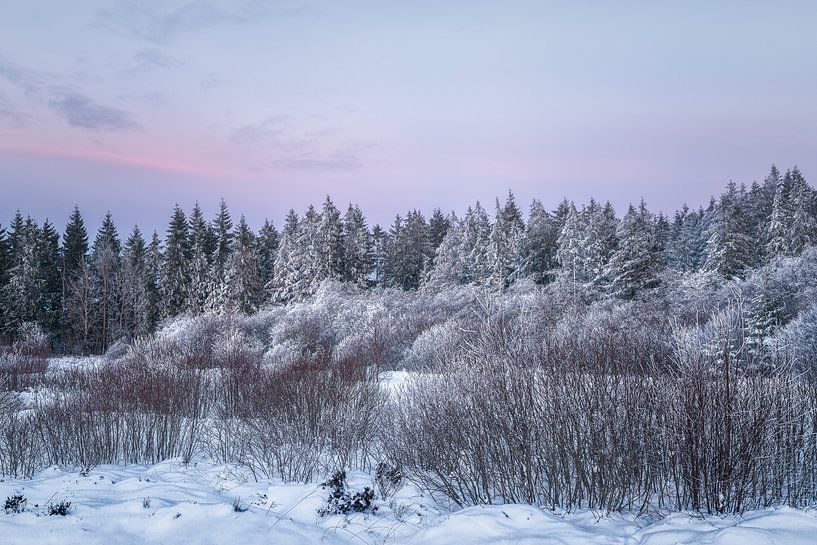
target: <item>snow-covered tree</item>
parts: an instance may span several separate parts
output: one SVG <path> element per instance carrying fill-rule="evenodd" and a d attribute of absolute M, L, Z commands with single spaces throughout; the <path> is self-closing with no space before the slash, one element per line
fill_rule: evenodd
<path fill-rule="evenodd" d="M 318 280 L 331 279 L 338 280 L 344 277 L 344 246 L 343 227 L 340 213 L 328 195 L 324 202 L 317 229 L 318 275 Z"/>
<path fill-rule="evenodd" d="M 161 279 L 162 303 L 162 316 L 167 317 L 176 316 L 185 310 L 190 288 L 190 260 L 189 231 L 186 217 L 182 209 L 176 205 L 166 234 L 164 256 Z"/>
<path fill-rule="evenodd" d="M 745 192 L 739 192 L 735 184 L 731 181 L 727 186 L 727 190 L 721 197 L 715 213 L 714 220 L 710 226 L 707 247 L 707 260 L 704 267 L 708 270 L 716 272 L 727 278 L 740 277 L 754 262 L 753 242 L 749 236 L 744 207 L 744 200 Z"/>
<path fill-rule="evenodd" d="M 631 205 L 619 225 L 617 233 L 618 247 L 613 254 L 607 267 L 607 275 L 610 280 L 609 293 L 621 298 L 631 299 L 644 290 L 656 287 L 659 283 L 659 276 L 662 266 L 660 247 L 656 244 L 654 220 L 643 199 L 637 210 Z"/>
<path fill-rule="evenodd" d="M 510 191 L 505 204 L 501 208 L 498 198 L 496 202 L 495 221 L 492 228 L 488 255 L 491 267 L 489 282 L 495 289 L 502 291 L 512 284 L 522 273 L 525 226 L 521 213 L 515 202 L 514 195 Z"/>
<path fill-rule="evenodd" d="M 343 280 L 364 287 L 368 284 L 368 280 L 372 267 L 372 238 L 367 226 L 365 217 L 359 206 L 354 206 L 350 204 L 343 219 L 343 249 L 344 263 Z"/>
<path fill-rule="evenodd" d="M 213 261 L 213 255 L 216 245 L 216 239 L 212 229 L 205 219 L 202 211 L 197 201 L 189 217 L 190 272 L 189 290 L 186 300 L 185 309 L 195 314 L 202 312 L 205 308 L 208 299 L 213 291 L 221 287 L 222 282 L 219 282 L 218 273 L 214 272 Z"/>
<path fill-rule="evenodd" d="M 262 279 L 265 285 L 272 280 L 274 273 L 274 265 L 280 241 L 280 237 L 278 232 L 274 225 L 270 220 L 266 219 L 260 229 L 256 238 L 256 251 Z"/>
<path fill-rule="evenodd" d="M 558 221 L 546 210 L 541 201 L 534 199 L 531 204 L 528 216 L 523 249 L 524 274 L 533 278 L 536 283 L 543 284 L 553 280 L 558 264 L 556 258 L 558 235 Z"/>
<path fill-rule="evenodd" d="M 264 285 L 255 250 L 255 237 L 242 214 L 235 237 L 234 246 L 229 258 L 225 279 L 227 290 L 222 306 L 219 310 L 235 310 L 248 314 L 257 311 L 264 299 Z"/>

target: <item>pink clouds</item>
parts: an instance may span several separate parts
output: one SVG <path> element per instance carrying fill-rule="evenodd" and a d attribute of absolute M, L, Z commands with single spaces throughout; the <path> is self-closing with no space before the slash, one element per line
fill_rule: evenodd
<path fill-rule="evenodd" d="M 33 144 L 14 144 L 0 143 L 0 153 L 36 157 L 45 157 L 104 163 L 123 166 L 213 177 L 224 177 L 236 174 L 220 166 L 210 165 L 197 160 L 195 165 L 189 162 L 182 162 L 172 158 L 154 157 L 105 151 L 97 149 L 65 146 L 55 147 Z"/>

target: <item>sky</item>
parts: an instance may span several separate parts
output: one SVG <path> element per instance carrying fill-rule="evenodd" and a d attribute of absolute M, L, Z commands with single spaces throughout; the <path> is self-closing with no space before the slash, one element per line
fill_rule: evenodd
<path fill-rule="evenodd" d="M 279 227 L 288 208 L 300 211 L 330 195 L 340 207 L 359 202 L 372 223 L 390 224 L 394 214 L 417 208 L 427 213 L 435 207 L 460 212 L 477 199 L 492 210 L 494 198 L 512 190 L 523 207 L 536 197 L 553 209 L 562 198 L 611 200 L 621 213 L 629 202 L 645 198 L 652 209 L 672 212 L 683 203 L 704 204 L 730 180 L 748 183 L 763 178 L 773 162 L 783 169 L 797 164 L 812 184 L 817 175 L 817 2 L 686 1 L 602 2 L 579 1 L 401 1 L 119 0 L 10 0 L 0 3 L 0 223 L 7 224 L 16 209 L 61 226 L 76 203 L 93 227 L 108 209 L 122 230 L 134 223 L 163 230 L 175 202 L 188 210 L 196 200 L 211 215 L 222 197 L 256 227 L 268 216 Z"/>

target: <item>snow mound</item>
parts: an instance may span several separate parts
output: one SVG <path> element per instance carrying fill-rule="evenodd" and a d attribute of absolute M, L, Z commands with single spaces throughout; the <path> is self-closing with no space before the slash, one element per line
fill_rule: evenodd
<path fill-rule="evenodd" d="M 817 513 L 801 511 L 786 508 L 751 512 L 741 517 L 720 518 L 675 514 L 663 519 L 648 520 L 627 515 L 616 515 L 600 518 L 589 512 L 560 515 L 525 505 L 473 507 L 449 513 L 411 486 L 406 486 L 388 501 L 379 501 L 377 514 L 318 517 L 316 512 L 324 503 L 327 492 L 314 484 L 296 484 L 273 481 L 256 482 L 238 468 L 204 463 L 185 465 L 173 460 L 150 466 L 102 466 L 82 472 L 50 468 L 30 480 L 8 480 L 0 482 L 0 500 L 20 493 L 29 501 L 25 513 L 0 514 L 0 543 L 14 545 L 82 543 L 86 545 L 179 544 L 302 544 L 337 543 L 429 545 L 487 544 L 530 545 L 536 544 L 659 545 L 694 544 L 740 545 L 812 545 L 817 534 Z M 70 500 L 72 509 L 66 517 L 47 515 L 47 504 Z M 372 485 L 371 476 L 363 473 L 349 474 L 349 487 L 356 489 Z"/>

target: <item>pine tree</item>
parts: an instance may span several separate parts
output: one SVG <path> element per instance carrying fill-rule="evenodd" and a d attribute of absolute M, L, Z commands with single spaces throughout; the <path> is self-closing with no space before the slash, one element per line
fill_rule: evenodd
<path fill-rule="evenodd" d="M 481 285 L 487 283 L 491 273 L 491 265 L 489 257 L 492 227 L 487 214 L 478 201 L 473 208 L 469 207 L 463 220 L 462 243 L 461 254 L 464 262 L 463 266 L 466 282 Z"/>
<path fill-rule="evenodd" d="M 162 303 L 162 316 L 167 317 L 174 317 L 185 310 L 190 282 L 189 269 L 190 259 L 189 232 L 186 217 L 182 209 L 176 204 L 167 232 L 161 279 Z"/>
<path fill-rule="evenodd" d="M 264 299 L 264 285 L 255 250 L 255 237 L 242 214 L 234 241 L 234 248 L 228 261 L 226 276 L 227 295 L 225 304 L 220 310 L 238 311 L 247 314 L 257 311 Z"/>
<path fill-rule="evenodd" d="M 296 265 L 295 261 L 296 257 L 300 226 L 299 218 L 294 210 L 290 210 L 286 217 L 279 244 L 274 264 L 273 278 L 267 285 L 267 290 L 274 301 L 281 303 L 285 303 L 295 299 Z"/>
<path fill-rule="evenodd" d="M 497 198 L 495 220 L 491 233 L 489 255 L 491 266 L 490 284 L 500 291 L 511 285 L 522 272 L 522 260 L 525 226 L 521 213 L 516 204 L 513 194 L 509 192 L 505 205 L 501 207 Z"/>
<path fill-rule="evenodd" d="M 151 306 L 148 292 L 149 288 L 147 280 L 147 261 L 148 249 L 146 243 L 138 226 L 135 226 L 125 243 L 122 259 L 121 306 L 120 311 L 121 331 L 130 338 L 151 333 Z"/>
<path fill-rule="evenodd" d="M 689 214 L 689 209 L 685 202 L 681 210 L 675 212 L 672 224 L 671 224 L 665 256 L 665 260 L 669 268 L 682 272 L 688 272 L 693 270 L 691 252 L 691 242 L 687 237 L 687 233 L 684 229 L 684 224 Z"/>
<path fill-rule="evenodd" d="M 659 275 L 662 265 L 660 246 L 655 241 L 655 227 L 652 216 L 648 210 L 643 198 L 637 210 L 631 205 L 619 225 L 618 234 L 619 246 L 611 258 L 607 275 L 611 279 L 610 292 L 620 298 L 631 299 L 644 290 L 656 287 L 659 283 Z"/>
<path fill-rule="evenodd" d="M 79 348 L 84 351 L 88 349 L 84 328 L 76 327 L 69 317 L 77 314 L 69 308 L 68 303 L 83 300 L 82 294 L 71 294 L 72 287 L 82 287 L 82 282 L 75 282 L 77 275 L 87 273 L 85 266 L 88 258 L 89 242 L 87 231 L 79 207 L 75 206 L 70 216 L 63 236 L 62 247 L 62 277 L 63 321 L 61 335 L 70 349 Z M 83 339 L 75 337 L 78 332 Z"/>
<path fill-rule="evenodd" d="M 190 245 L 190 275 L 189 292 L 186 298 L 185 308 L 195 314 L 201 313 L 204 309 L 210 295 L 213 291 L 219 287 L 218 272 L 214 272 L 212 268 L 213 255 L 216 245 L 216 239 L 212 229 L 207 223 L 197 201 L 194 206 L 189 219 Z"/>
<path fill-rule="evenodd" d="M 432 252 L 429 237 L 429 230 L 427 221 L 421 212 L 416 209 L 407 214 L 401 240 L 398 242 L 403 248 L 400 252 L 403 256 L 403 267 L 400 285 L 406 290 L 414 290 L 418 289 L 425 276 L 426 266 L 431 262 Z"/>
<path fill-rule="evenodd" d="M 451 221 L 450 217 L 445 216 L 439 208 L 435 208 L 429 220 L 429 241 L 434 251 L 441 243 L 451 225 Z"/>
<path fill-rule="evenodd" d="M 385 285 L 386 279 L 386 254 L 389 243 L 388 238 L 388 233 L 383 230 L 379 225 L 375 225 L 372 230 L 372 273 L 374 285 L 381 286 Z"/>
<path fill-rule="evenodd" d="M 8 270 L 11 268 L 11 263 L 12 259 L 11 248 L 7 233 L 4 227 L 0 223 L 0 288 L 6 283 Z"/>
<path fill-rule="evenodd" d="M 10 237 L 12 253 L 11 258 L 11 267 L 8 272 L 8 280 L 2 287 L 0 293 L 0 312 L 4 317 L 5 336 L 13 339 L 23 323 L 37 321 L 44 288 L 44 283 L 39 252 L 41 234 L 37 223 L 29 217 L 24 221 L 18 211 L 13 222 Z"/>
<path fill-rule="evenodd" d="M 578 212 L 572 202 L 560 229 L 557 241 L 557 260 L 560 266 L 558 277 L 560 281 L 571 286 L 574 296 L 578 293 L 579 286 L 585 283 L 588 277 L 584 268 L 586 261 L 584 249 L 584 232 Z"/>
<path fill-rule="evenodd" d="M 0 224 L 0 311 L 3 310 L 2 292 L 3 288 L 8 282 L 9 271 L 12 266 L 12 262 L 11 245 L 5 229 Z M 4 340 L 8 343 L 12 340 L 6 336 L 6 317 L 4 312 L 0 312 L 0 343 Z"/>
<path fill-rule="evenodd" d="M 524 261 L 524 273 L 532 278 L 536 283 L 541 284 L 547 283 L 553 280 L 557 266 L 556 255 L 558 235 L 558 224 L 555 218 L 551 216 L 539 200 L 534 199 L 531 204 L 528 216 L 528 221 L 525 234 L 523 255 Z"/>
<path fill-rule="evenodd" d="M 227 204 L 225 200 L 221 198 L 217 215 L 213 221 L 212 230 L 214 238 L 213 265 L 213 270 L 211 282 L 214 289 L 219 289 L 220 284 L 223 284 L 228 260 L 233 248 L 233 224 Z"/>
<path fill-rule="evenodd" d="M 164 257 L 161 246 L 161 242 L 158 234 L 154 229 L 147 250 L 145 261 L 144 281 L 146 296 L 145 307 L 143 311 L 144 317 L 147 322 L 148 331 L 153 331 L 160 321 L 162 312 L 161 295 L 161 278 L 164 267 Z"/>
<path fill-rule="evenodd" d="M 265 285 L 269 283 L 272 279 L 274 274 L 274 266 L 280 241 L 280 237 L 278 232 L 271 221 L 265 219 L 256 239 L 256 252 L 258 256 L 258 260 L 261 273 L 261 277 Z"/>
<path fill-rule="evenodd" d="M 120 333 L 118 329 L 119 319 L 119 305 L 121 243 L 110 212 L 107 212 L 98 231 L 92 247 L 90 264 L 92 280 L 92 291 L 95 303 L 94 307 L 94 328 L 95 348 L 103 352 Z"/>
<path fill-rule="evenodd" d="M 817 243 L 817 218 L 814 214 L 815 204 L 815 192 L 808 184 L 799 170 L 796 166 L 791 173 L 791 202 L 792 212 L 790 232 L 790 250 L 793 255 L 799 255 L 806 248 Z"/>
<path fill-rule="evenodd" d="M 293 289 L 296 300 L 302 300 L 314 294 L 317 290 L 323 278 L 321 273 L 325 270 L 323 267 L 321 251 L 320 227 L 321 217 L 314 207 L 310 205 L 299 223 L 298 237 L 293 255 L 294 268 L 293 283 Z"/>
<path fill-rule="evenodd" d="M 367 227 L 366 220 L 359 206 L 354 206 L 350 204 L 343 219 L 343 245 L 344 265 L 343 280 L 362 287 L 367 286 L 370 273 L 372 269 L 372 238 Z"/>
<path fill-rule="evenodd" d="M 468 282 L 465 266 L 465 258 L 463 253 L 465 249 L 464 234 L 464 225 L 453 213 L 449 221 L 449 227 L 445 236 L 436 250 L 433 268 L 428 271 L 424 284 L 438 290 L 441 286 L 463 284 Z"/>
<path fill-rule="evenodd" d="M 749 352 L 755 362 L 760 363 L 766 363 L 769 357 L 767 344 L 776 330 L 781 324 L 783 315 L 784 305 L 779 296 L 771 287 L 768 270 L 764 270 L 762 286 L 751 294 L 746 310 L 744 322 L 746 343 Z"/>
<path fill-rule="evenodd" d="M 740 193 L 732 181 L 727 186 L 727 191 L 722 195 L 710 228 L 709 239 L 707 243 L 707 260 L 705 266 L 707 270 L 714 271 L 727 278 L 741 277 L 746 269 L 751 266 L 753 260 L 752 241 L 748 233 L 743 200 L 745 193 Z"/>
<path fill-rule="evenodd" d="M 89 249 L 89 241 L 87 232 L 79 208 L 75 206 L 67 224 L 63 238 L 63 247 L 62 251 L 64 276 L 68 278 L 76 271 L 80 268 L 82 263 L 86 260 Z"/>
<path fill-rule="evenodd" d="M 339 280 L 343 278 L 345 265 L 343 227 L 340 213 L 328 195 L 323 206 L 317 231 L 318 243 L 319 268 L 318 275 L 319 280 L 330 279 Z"/>
<path fill-rule="evenodd" d="M 778 174 L 771 214 L 768 221 L 767 232 L 766 255 L 767 259 L 791 255 L 790 229 L 793 218 L 793 208 L 791 200 L 792 184 L 791 172 L 787 172 L 781 180 Z"/>
<path fill-rule="evenodd" d="M 384 257 L 384 285 L 387 287 L 402 287 L 405 274 L 406 261 L 403 231 L 404 227 L 404 220 L 398 213 L 395 218 L 389 230 L 385 240 Z"/>
<path fill-rule="evenodd" d="M 61 324 L 63 309 L 62 258 L 59 242 L 61 236 L 47 218 L 40 230 L 37 251 L 39 263 L 38 269 L 42 277 L 42 290 L 36 321 L 55 343 L 62 343 L 61 334 Z"/>

